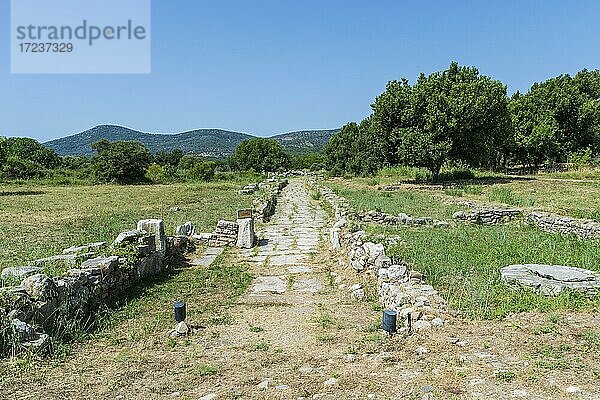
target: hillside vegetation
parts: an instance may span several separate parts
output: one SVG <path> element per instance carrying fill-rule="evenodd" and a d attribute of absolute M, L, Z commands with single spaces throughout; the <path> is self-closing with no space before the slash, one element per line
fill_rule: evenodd
<path fill-rule="evenodd" d="M 153 153 L 160 151 L 168 152 L 179 148 L 185 153 L 218 158 L 230 156 L 242 141 L 253 138 L 253 136 L 248 134 L 218 129 L 200 129 L 174 134 L 150 134 L 120 126 L 112 125 L 100 125 L 80 133 L 44 143 L 44 145 L 54 150 L 60 155 L 93 155 L 91 144 L 103 139 L 111 141 L 137 141 L 142 143 Z M 322 151 L 329 138 L 338 130 L 316 130 L 294 132 L 277 135 L 272 138 L 282 144 L 290 153 L 297 154 L 313 153 Z"/>

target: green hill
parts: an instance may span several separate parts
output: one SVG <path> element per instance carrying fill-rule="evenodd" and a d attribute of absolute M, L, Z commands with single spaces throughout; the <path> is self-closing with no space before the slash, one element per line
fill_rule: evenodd
<path fill-rule="evenodd" d="M 254 137 L 247 134 L 217 129 L 201 129 L 175 134 L 154 134 L 146 133 L 120 126 L 112 125 L 100 125 L 80 133 L 66 137 L 45 142 L 44 145 L 54 150 L 61 155 L 88 155 L 93 154 L 91 144 L 101 139 L 106 139 L 111 141 L 124 140 L 132 140 L 141 142 L 152 152 L 180 149 L 187 154 L 193 154 L 211 157 L 220 157 L 229 156 L 241 141 Z M 290 152 L 296 154 L 302 154 L 322 151 L 324 146 L 332 135 L 339 130 L 316 130 L 312 131 L 305 131 L 291 132 L 271 137 L 277 140 Z"/>

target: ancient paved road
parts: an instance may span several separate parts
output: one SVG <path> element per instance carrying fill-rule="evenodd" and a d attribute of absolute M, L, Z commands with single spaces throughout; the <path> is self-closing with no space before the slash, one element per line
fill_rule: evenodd
<path fill-rule="evenodd" d="M 333 378 L 346 356 L 347 346 L 343 336 L 357 334 L 354 325 L 344 321 L 356 305 L 351 302 L 347 293 L 338 290 L 329 269 L 334 262 L 325 242 L 327 235 L 326 214 L 316 201 L 312 199 L 302 180 L 292 180 L 280 197 L 275 216 L 257 232 L 260 239 L 258 248 L 240 251 L 240 261 L 246 264 L 255 278 L 246 294 L 242 296 L 231 314 L 234 318 L 232 325 L 214 327 L 216 340 L 203 356 L 229 371 L 223 384 L 228 387 L 206 385 L 205 393 L 216 393 L 227 398 L 295 398 L 327 391 L 324 382 Z M 365 325 L 364 321 L 356 321 L 358 325 Z M 334 316 L 337 310 L 341 316 Z"/>
<path fill-rule="evenodd" d="M 276 215 L 260 234 L 261 240 L 257 249 L 245 250 L 242 254 L 247 260 L 253 264 L 252 269 L 259 274 L 252 284 L 250 291 L 244 299 L 249 302 L 267 302 L 274 301 L 305 304 L 314 303 L 313 293 L 317 293 L 323 285 L 320 275 L 315 269 L 314 260 L 318 250 L 319 243 L 324 233 L 325 216 L 323 210 L 315 204 L 311 203 L 307 189 L 303 186 L 301 181 L 292 181 L 281 197 Z"/>

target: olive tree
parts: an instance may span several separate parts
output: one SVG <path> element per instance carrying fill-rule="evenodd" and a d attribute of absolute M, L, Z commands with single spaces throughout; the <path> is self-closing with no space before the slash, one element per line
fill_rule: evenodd
<path fill-rule="evenodd" d="M 280 143 L 273 139 L 261 138 L 253 138 L 241 142 L 236 148 L 230 160 L 233 167 L 241 171 L 253 170 L 259 172 L 264 172 L 275 171 L 288 168 L 290 164 L 290 157 Z"/>
<path fill-rule="evenodd" d="M 150 165 L 152 159 L 152 155 L 142 143 L 133 141 L 119 141 L 111 142 L 104 139 L 92 144 L 92 148 L 96 150 L 96 154 L 92 157 L 92 164 L 95 178 L 99 182 L 106 183 L 110 182 L 121 183 L 133 183 L 145 180 L 146 171 Z"/>

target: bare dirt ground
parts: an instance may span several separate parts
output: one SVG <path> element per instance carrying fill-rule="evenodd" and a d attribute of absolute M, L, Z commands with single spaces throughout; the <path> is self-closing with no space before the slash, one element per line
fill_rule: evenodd
<path fill-rule="evenodd" d="M 254 278 L 250 288 L 229 310 L 227 321 L 201 329 L 188 338 L 168 341 L 166 331 L 148 329 L 148 334 L 137 341 L 118 341 L 113 337 L 90 341 L 76 348 L 73 356 L 60 363 L 36 363 L 33 368 L 5 368 L 0 383 L 0 398 L 14 399 L 333 399 L 600 399 L 600 316 L 594 313 L 563 313 L 557 316 L 538 313 L 514 315 L 502 321 L 465 321 L 452 317 L 443 327 L 405 337 L 388 337 L 378 329 L 381 311 L 377 309 L 372 277 L 360 277 L 350 270 L 326 247 L 327 217 L 300 182 L 294 180 L 284 192 L 273 221 L 262 228 L 260 248 L 229 255 L 248 267 Z M 348 291 L 337 287 L 361 282 L 368 290 L 367 300 L 359 302 L 351 299 Z M 134 318 L 115 327 L 118 336 L 126 336 L 137 322 Z"/>

